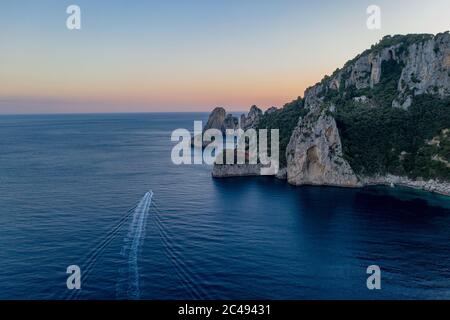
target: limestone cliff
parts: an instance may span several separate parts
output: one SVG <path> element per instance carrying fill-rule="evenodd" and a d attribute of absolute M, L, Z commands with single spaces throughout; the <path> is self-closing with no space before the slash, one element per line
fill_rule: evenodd
<path fill-rule="evenodd" d="M 252 107 L 248 115 L 241 117 L 241 128 L 271 128 L 275 125 L 284 130 L 281 139 L 287 139 L 286 164 L 279 177 L 285 176 L 288 182 L 295 185 L 326 185 L 352 187 L 376 184 L 398 184 L 450 195 L 450 167 L 450 136 L 439 132 L 448 132 L 450 128 L 450 33 L 446 32 L 436 35 L 424 35 L 388 36 L 350 61 L 317 84 L 307 89 L 303 99 L 299 98 L 291 107 L 301 109 L 296 118 L 296 125 L 287 131 L 283 124 L 291 120 L 280 110 L 272 109 L 264 114 L 256 107 Z M 247 166 L 214 168 L 214 177 L 258 174 Z"/>
<path fill-rule="evenodd" d="M 358 179 L 350 166 L 343 157 L 341 142 L 336 124 L 334 118 L 322 112 L 315 110 L 299 120 L 299 124 L 295 129 L 290 140 L 287 150 L 287 178 L 289 183 L 296 185 L 321 185 L 344 186 L 353 187 L 358 185 Z"/>
<path fill-rule="evenodd" d="M 393 101 L 391 102 L 393 106 L 408 108 L 411 104 L 415 96 L 423 94 L 434 94 L 445 97 L 450 95 L 450 78 L 449 74 L 450 62 L 450 35 L 448 31 L 435 36 L 426 34 L 402 36 L 386 36 L 380 42 L 350 61 L 341 69 L 336 70 L 331 76 L 327 76 L 318 84 L 306 90 L 305 95 L 306 105 L 317 99 L 321 101 L 326 100 L 326 95 L 335 91 L 343 91 L 353 88 L 361 90 L 375 87 L 382 79 L 382 68 L 384 63 L 391 62 L 395 63 L 400 67 L 401 75 L 396 83 L 397 91 Z"/>

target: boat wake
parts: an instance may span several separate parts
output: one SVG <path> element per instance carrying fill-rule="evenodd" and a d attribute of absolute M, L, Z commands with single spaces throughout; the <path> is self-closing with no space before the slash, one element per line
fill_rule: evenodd
<path fill-rule="evenodd" d="M 153 193 L 151 190 L 150 192 L 146 193 L 137 206 L 134 211 L 127 236 L 124 240 L 124 245 L 122 249 L 122 255 L 126 258 L 127 266 L 125 270 L 127 274 L 126 288 L 122 285 L 118 284 L 116 295 L 119 297 L 123 296 L 122 290 L 125 289 L 126 298 L 131 299 L 140 299 L 139 272 L 138 259 L 139 251 L 144 239 L 145 233 L 145 229 L 147 218 L 152 201 Z"/>
<path fill-rule="evenodd" d="M 175 238 L 167 227 L 164 222 L 162 211 L 154 200 L 152 206 L 153 218 L 160 234 L 160 238 L 164 247 L 165 251 L 173 266 L 176 274 L 181 284 L 191 299 L 204 300 L 210 298 L 207 291 L 201 286 L 202 281 L 195 272 L 192 271 L 193 266 L 189 266 L 187 260 L 183 256 L 183 252 L 185 251 L 181 245 L 176 243 Z"/>
<path fill-rule="evenodd" d="M 129 223 L 129 229 L 124 239 L 124 243 L 121 252 L 123 259 L 123 267 L 118 269 L 120 275 L 116 285 L 116 299 L 140 299 L 140 278 L 138 261 L 140 250 L 145 238 L 145 232 L 147 220 L 150 210 L 152 211 L 152 219 L 156 226 L 165 252 L 174 268 L 177 277 L 185 291 L 192 299 L 209 299 L 208 293 L 201 285 L 202 281 L 192 269 L 194 266 L 190 266 L 188 261 L 183 255 L 183 247 L 176 242 L 176 238 L 165 224 L 163 212 L 153 198 L 153 192 L 149 191 L 143 197 L 136 206 L 132 207 L 99 241 L 98 245 L 94 247 L 84 260 L 84 263 L 80 265 L 82 272 L 82 282 L 85 283 L 89 278 L 99 258 L 105 251 L 108 245 L 115 239 L 123 229 L 123 227 Z M 74 290 L 69 292 L 67 299 L 79 299 L 82 290 Z"/>
<path fill-rule="evenodd" d="M 95 246 L 83 260 L 84 262 L 80 265 L 82 272 L 82 281 L 85 282 L 89 279 L 93 269 L 98 259 L 102 254 L 105 250 L 108 245 L 113 241 L 122 229 L 129 219 L 129 218 L 136 210 L 137 206 L 134 206 L 125 213 L 123 217 L 119 220 L 117 224 L 112 227 L 99 241 L 97 246 Z M 82 290 L 72 290 L 66 298 L 70 300 L 79 298 Z"/>

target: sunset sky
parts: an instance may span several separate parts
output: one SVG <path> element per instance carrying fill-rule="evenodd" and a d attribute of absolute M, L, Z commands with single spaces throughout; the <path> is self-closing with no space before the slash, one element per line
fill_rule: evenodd
<path fill-rule="evenodd" d="M 306 87 L 312 85 L 387 34 L 436 33 L 450 30 L 450 0 L 425 1 L 421 0 L 373 1 L 349 0 L 338 1 L 320 0 L 313 1 L 261 0 L 170 0 L 158 1 L 26 0 L 2 0 L 0 6 L 0 113 L 107 112 L 196 111 L 208 111 L 217 106 L 223 106 L 230 110 L 245 110 L 254 103 L 262 107 L 279 106 L 303 94 Z M 66 7 L 74 3 L 81 7 L 82 30 L 72 32 L 66 28 Z M 382 11 L 382 30 L 368 30 L 366 26 L 366 8 L 371 4 L 379 5 Z"/>

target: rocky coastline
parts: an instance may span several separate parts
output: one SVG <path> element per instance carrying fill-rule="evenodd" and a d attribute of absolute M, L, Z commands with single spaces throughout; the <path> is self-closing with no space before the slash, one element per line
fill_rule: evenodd
<path fill-rule="evenodd" d="M 439 101 L 450 98 L 450 33 L 446 32 L 436 35 L 419 35 L 386 37 L 379 43 L 350 61 L 341 69 L 336 70 L 331 76 L 327 76 L 319 83 L 307 89 L 301 102 L 305 112 L 299 118 L 289 137 L 285 152 L 285 162 L 276 177 L 296 186 L 309 185 L 347 187 L 359 187 L 379 185 L 409 187 L 450 196 L 450 182 L 437 176 L 425 179 L 417 175 L 415 179 L 391 173 L 387 174 L 364 174 L 355 170 L 344 151 L 344 142 L 336 120 L 336 109 L 342 108 L 339 104 L 344 98 L 355 106 L 368 109 L 385 108 L 408 110 L 421 95 L 428 95 Z M 242 115 L 239 122 L 223 109 L 215 109 L 210 118 L 209 124 L 222 130 L 227 127 L 247 129 L 258 129 L 263 117 L 281 117 L 283 109 L 271 108 L 265 112 L 253 105 L 247 115 Z M 221 165 L 215 164 L 211 176 L 218 178 L 245 176 L 259 176 L 261 165 Z M 446 134 L 450 127 L 450 122 L 439 126 L 443 133 L 440 140 L 424 141 L 426 145 L 437 145 L 450 136 Z M 435 153 L 428 161 L 433 165 L 447 161 Z M 400 68 L 394 90 L 387 80 L 394 77 L 396 68 Z M 401 149 L 397 151 L 400 164 L 407 153 Z M 354 92 L 363 92 L 367 94 L 354 97 Z M 395 69 L 389 74 L 383 68 Z M 449 166 L 443 171 L 448 175 Z M 382 97 L 384 105 L 379 105 Z M 390 100 L 386 100 L 387 93 Z"/>

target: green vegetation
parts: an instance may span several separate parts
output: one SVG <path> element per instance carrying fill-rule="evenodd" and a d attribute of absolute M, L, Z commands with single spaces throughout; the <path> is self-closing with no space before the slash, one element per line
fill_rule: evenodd
<path fill-rule="evenodd" d="M 375 53 L 379 52 L 384 48 L 393 46 L 400 45 L 399 52 L 405 51 L 409 46 L 416 43 L 420 43 L 432 39 L 434 36 L 431 34 L 410 34 L 406 35 L 401 35 L 387 36 L 383 37 L 381 41 L 371 47 L 370 51 Z"/>
<path fill-rule="evenodd" d="M 443 135 L 442 130 L 450 128 L 450 98 L 443 99 L 430 95 L 423 95 L 415 97 L 412 105 L 406 110 L 392 107 L 392 101 L 396 98 L 398 93 L 397 88 L 403 65 L 392 59 L 381 64 L 382 73 L 380 82 L 372 89 L 368 88 L 358 90 L 354 87 L 338 90 L 329 90 L 325 95 L 325 101 L 336 105 L 335 117 L 342 140 L 344 156 L 357 173 L 365 175 L 384 174 L 388 173 L 408 176 L 412 178 L 439 178 L 450 181 L 450 170 L 445 161 L 449 161 L 449 135 Z M 397 36 L 385 38 L 371 50 L 402 43 L 400 45 L 408 47 L 411 43 L 428 39 L 429 35 L 411 35 L 409 36 Z M 370 99 L 369 103 L 356 102 L 353 98 L 364 96 Z M 426 143 L 434 137 L 439 137 L 439 145 Z"/>
<path fill-rule="evenodd" d="M 439 178 L 450 181 L 450 170 L 444 162 L 433 160 L 436 155 L 445 160 L 450 161 L 450 144 L 449 135 L 444 135 L 442 130 L 450 128 L 450 99 L 440 99 L 428 95 L 416 96 L 413 104 L 406 110 L 394 108 L 389 105 L 384 105 L 376 107 L 359 105 L 349 102 L 340 106 L 335 116 L 343 144 L 344 156 L 357 173 L 367 175 L 391 173 L 401 175 L 406 175 L 412 178 Z M 441 145 L 433 145 L 426 142 L 438 136 Z"/>
<path fill-rule="evenodd" d="M 339 92 L 335 90 L 329 90 L 325 96 L 326 100 L 331 98 L 331 102 L 332 102 L 338 105 L 346 103 L 356 97 L 365 96 L 370 99 L 374 99 L 374 102 L 378 105 L 391 105 L 397 94 L 397 87 L 402 71 L 403 65 L 393 60 L 383 61 L 381 65 L 382 75 L 380 81 L 373 89 L 369 88 L 361 89 L 357 90 L 355 86 L 343 89 L 345 84 L 341 83 L 340 90 Z"/>
<path fill-rule="evenodd" d="M 381 67 L 382 73 L 379 84 L 375 85 L 373 90 L 372 97 L 376 100 L 377 104 L 384 106 L 392 105 L 392 102 L 398 94 L 397 89 L 399 80 L 401 76 L 403 65 L 400 63 L 398 63 L 394 60 L 390 60 L 388 61 L 383 61 Z"/>
<path fill-rule="evenodd" d="M 414 97 L 413 104 L 406 110 L 399 108 L 391 107 L 398 94 L 398 85 L 401 75 L 403 65 L 392 59 L 382 62 L 380 82 L 372 88 L 357 89 L 353 86 L 344 89 L 344 82 L 350 75 L 344 72 L 342 76 L 340 90 L 327 90 L 324 95 L 325 105 L 334 104 L 336 108 L 335 116 L 343 145 L 344 156 L 356 173 L 364 175 L 385 174 L 389 173 L 408 176 L 412 178 L 438 178 L 450 181 L 450 170 L 447 165 L 450 160 L 450 133 L 443 134 L 443 130 L 450 128 L 450 98 L 443 99 L 430 95 L 423 95 Z M 400 50 L 412 44 L 430 39 L 431 35 L 409 35 L 405 36 L 384 37 L 381 42 L 371 48 L 371 52 L 387 47 L 400 44 Z M 353 98 L 365 96 L 370 100 L 364 103 Z M 439 143 L 429 143 L 435 136 Z M 417 78 L 413 74 L 412 81 Z"/>
<path fill-rule="evenodd" d="M 358 89 L 354 86 L 345 88 L 345 83 L 350 78 L 351 66 L 359 58 L 370 53 L 378 53 L 385 48 L 397 46 L 392 55 L 398 57 L 407 53 L 408 47 L 415 43 L 419 44 L 432 38 L 433 34 L 385 36 L 381 41 L 347 63 L 343 69 L 337 69 L 332 76 L 325 77 L 320 83 L 324 88 L 320 96 L 324 100 L 323 108 L 328 110 L 331 105 L 335 105 L 335 112 L 327 111 L 335 117 L 342 141 L 344 156 L 356 173 L 362 175 L 391 174 L 428 179 L 432 178 L 450 181 L 450 98 L 440 98 L 434 94 L 414 96 L 412 105 L 407 110 L 391 106 L 398 95 L 398 86 L 404 65 L 395 58 L 382 62 L 380 82 L 372 88 Z M 282 167 L 286 165 L 286 148 L 299 119 L 307 114 L 308 110 L 304 108 L 304 102 L 300 97 L 274 113 L 264 115 L 257 129 L 280 129 L 280 162 Z M 341 71 L 339 90 L 330 89 L 330 81 Z M 410 79 L 415 83 L 420 82 L 416 75 L 412 74 Z M 438 93 L 438 88 L 434 88 L 434 93 Z"/>
<path fill-rule="evenodd" d="M 382 38 L 378 43 L 374 44 L 371 48 L 366 50 L 352 59 L 347 62 L 342 69 L 336 69 L 331 76 L 325 76 L 318 84 L 324 84 L 330 79 L 337 75 L 338 72 L 343 71 L 341 80 L 341 84 L 345 83 L 346 80 L 350 78 L 350 71 L 349 66 L 354 64 L 358 59 L 371 53 L 376 54 L 382 51 L 383 49 L 394 46 L 398 46 L 395 51 L 395 54 L 398 56 L 406 53 L 408 47 L 413 44 L 418 43 L 422 43 L 433 38 L 433 34 L 410 34 L 406 35 L 398 35 L 390 36 L 388 35 Z M 438 48 L 435 48 L 435 52 L 437 53 Z"/>
<path fill-rule="evenodd" d="M 300 97 L 292 102 L 286 104 L 283 108 L 269 114 L 264 114 L 260 121 L 257 129 L 279 129 L 280 145 L 280 167 L 282 168 L 286 166 L 286 148 L 290 140 L 290 138 L 294 129 L 298 123 L 300 117 L 302 117 L 307 114 L 307 110 L 304 107 L 304 100 Z"/>

